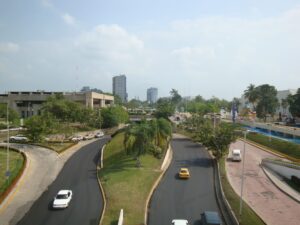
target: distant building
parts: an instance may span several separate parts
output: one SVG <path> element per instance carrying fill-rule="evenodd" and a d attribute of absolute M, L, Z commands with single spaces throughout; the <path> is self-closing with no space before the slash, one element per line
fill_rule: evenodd
<path fill-rule="evenodd" d="M 114 97 L 110 95 L 96 93 L 94 92 L 48 92 L 44 91 L 28 92 L 20 92 L 16 91 L 14 92 L 9 92 L 6 94 L 0 94 L 0 103 L 8 103 L 9 107 L 17 111 L 22 118 L 26 118 L 35 115 L 39 115 L 42 105 L 50 96 L 54 96 L 57 94 L 61 94 L 65 99 L 83 104 L 87 107 L 94 108 L 99 108 L 106 107 L 112 105 L 114 101 Z"/>
<path fill-rule="evenodd" d="M 99 89 L 95 88 L 91 88 L 88 86 L 83 86 L 81 90 L 79 91 L 84 92 L 90 92 L 103 93 L 103 91 Z"/>
<path fill-rule="evenodd" d="M 289 107 L 287 106 L 286 108 L 282 107 L 282 99 L 286 99 L 290 94 L 292 95 L 296 94 L 297 90 L 295 89 L 289 89 L 287 90 L 277 91 L 277 97 L 279 105 L 275 113 L 278 117 L 279 113 L 281 114 L 283 118 L 291 118 L 292 116 L 289 111 Z M 249 102 L 247 98 L 244 97 L 244 94 L 239 100 L 240 105 L 239 106 L 239 112 L 244 108 L 249 108 L 252 112 L 253 110 L 253 105 Z"/>
<path fill-rule="evenodd" d="M 147 90 L 147 102 L 152 103 L 150 104 L 156 103 L 158 95 L 158 89 L 153 87 L 152 87 L 148 89 Z"/>
<path fill-rule="evenodd" d="M 126 103 L 127 101 L 127 96 L 128 98 L 126 87 L 126 76 L 124 75 L 120 75 L 118 76 L 114 76 L 113 79 L 113 93 L 114 95 L 118 95 L 121 99 L 123 103 Z"/>

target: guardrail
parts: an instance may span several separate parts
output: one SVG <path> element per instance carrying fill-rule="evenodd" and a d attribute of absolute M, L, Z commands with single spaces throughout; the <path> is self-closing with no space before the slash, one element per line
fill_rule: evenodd
<path fill-rule="evenodd" d="M 217 202 L 219 206 L 222 216 L 226 225 L 239 225 L 239 223 L 232 210 L 228 202 L 225 197 L 222 187 L 220 177 L 219 169 L 219 165 L 216 159 L 213 159 L 214 171 L 214 181 L 215 191 Z"/>

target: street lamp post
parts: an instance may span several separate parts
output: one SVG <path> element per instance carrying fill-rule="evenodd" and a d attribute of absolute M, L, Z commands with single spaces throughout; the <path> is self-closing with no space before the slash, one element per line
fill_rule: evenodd
<path fill-rule="evenodd" d="M 242 168 L 241 181 L 241 189 L 240 200 L 240 204 L 239 215 L 241 221 L 242 210 L 243 202 L 243 194 L 244 178 L 244 171 L 245 163 L 246 147 L 246 140 L 248 131 L 247 129 L 244 133 L 244 137 L 243 156 Z"/>
<path fill-rule="evenodd" d="M 10 174 L 9 167 L 10 169 L 9 162 L 10 159 L 9 146 L 10 148 L 9 143 L 10 145 L 9 140 L 9 104 L 7 101 L 7 122 L 6 120 L 7 124 L 7 156 L 6 171 L 6 176 L 8 184 L 9 182 L 9 178 Z"/>

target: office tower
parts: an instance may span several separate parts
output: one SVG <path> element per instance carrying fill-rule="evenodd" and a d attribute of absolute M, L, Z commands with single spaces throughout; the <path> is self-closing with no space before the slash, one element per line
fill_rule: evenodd
<path fill-rule="evenodd" d="M 118 95 L 121 99 L 123 103 L 125 103 L 127 102 L 127 98 L 126 83 L 126 76 L 124 75 L 120 75 L 118 76 L 114 76 L 113 79 L 113 93 L 114 95 Z"/>
<path fill-rule="evenodd" d="M 147 102 L 148 102 L 152 104 L 156 102 L 157 100 L 158 93 L 158 89 L 156 88 L 150 87 L 152 88 L 147 89 Z"/>

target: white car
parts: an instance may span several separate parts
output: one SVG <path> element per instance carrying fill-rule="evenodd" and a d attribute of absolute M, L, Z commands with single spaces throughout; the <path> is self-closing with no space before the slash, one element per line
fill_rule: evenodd
<path fill-rule="evenodd" d="M 56 196 L 55 197 L 53 203 L 53 208 L 57 209 L 62 208 L 66 208 L 68 207 L 73 195 L 71 190 L 60 190 Z"/>
<path fill-rule="evenodd" d="M 90 134 L 86 134 L 83 138 L 83 140 L 90 140 L 94 138 L 94 135 Z"/>
<path fill-rule="evenodd" d="M 184 219 L 176 219 L 172 220 L 172 225 L 189 225 L 188 221 Z"/>
<path fill-rule="evenodd" d="M 83 136 L 79 135 L 77 135 L 73 137 L 72 136 L 71 141 L 73 141 L 75 142 L 83 140 Z"/>
<path fill-rule="evenodd" d="M 29 139 L 25 136 L 21 134 L 17 134 L 19 135 L 11 136 L 9 139 L 10 141 L 15 142 L 27 142 Z"/>
<path fill-rule="evenodd" d="M 95 134 L 96 139 L 97 138 L 103 137 L 104 135 L 105 134 L 101 131 Z"/>

